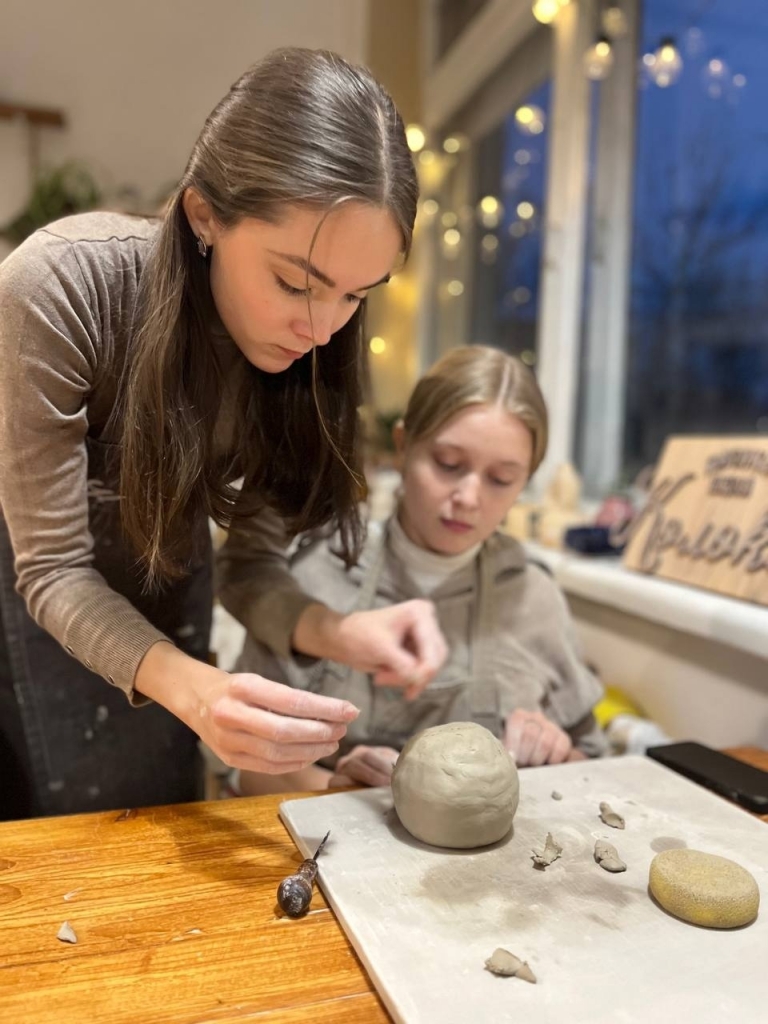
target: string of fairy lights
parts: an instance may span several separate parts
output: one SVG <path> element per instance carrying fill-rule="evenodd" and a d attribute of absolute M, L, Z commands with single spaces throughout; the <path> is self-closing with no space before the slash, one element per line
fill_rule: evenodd
<path fill-rule="evenodd" d="M 499 249 L 498 231 L 506 213 L 501 198 L 490 194 L 482 196 L 474 205 L 466 204 L 457 210 L 441 208 L 439 197 L 447 174 L 468 151 L 471 145 L 465 136 L 455 133 L 436 138 L 418 124 L 409 124 L 406 130 L 408 144 L 416 159 L 424 197 L 420 204 L 417 225 L 437 225 L 445 273 L 440 289 L 442 297 L 449 302 L 465 293 L 465 284 L 451 267 L 456 265 L 467 230 L 472 224 L 480 228 L 478 255 L 481 262 L 488 265 L 496 261 Z M 672 34 L 660 37 L 657 48 L 641 54 L 638 65 L 638 88 L 653 86 L 666 90 L 679 81 L 687 60 L 692 68 L 701 64 L 701 76 L 706 95 L 715 100 L 727 96 L 733 99 L 747 84 L 746 76 L 733 70 L 722 54 L 710 51 L 703 29 L 690 23 L 681 33 L 680 46 Z M 600 82 L 609 76 L 614 66 L 616 42 L 626 36 L 630 28 L 624 0 L 600 0 L 596 7 L 594 40 L 584 54 L 584 72 L 591 81 Z M 523 103 L 514 112 L 514 124 L 520 135 L 529 138 L 529 143 L 516 149 L 513 157 L 517 173 L 525 175 L 528 164 L 538 158 L 534 141 L 546 131 L 547 114 L 533 103 Z M 540 210 L 528 198 L 518 197 L 509 211 L 506 228 L 512 240 L 520 240 L 540 226 Z M 578 0 L 532 0 L 532 13 L 540 23 L 554 26 L 562 10 Z M 509 293 L 509 303 L 523 307 L 531 298 L 530 289 L 521 285 Z M 370 340 L 370 349 L 376 355 L 382 354 L 387 346 L 383 338 L 377 337 Z M 505 194 L 504 202 L 509 206 L 510 197 Z"/>

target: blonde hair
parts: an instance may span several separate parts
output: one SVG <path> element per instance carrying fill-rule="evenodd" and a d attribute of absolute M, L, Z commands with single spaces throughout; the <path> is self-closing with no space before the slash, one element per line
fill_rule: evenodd
<path fill-rule="evenodd" d="M 548 416 L 545 402 L 533 373 L 517 358 L 491 347 L 470 346 L 452 350 L 436 362 L 417 384 L 410 398 L 403 420 L 407 444 L 430 438 L 449 420 L 465 408 L 476 405 L 497 405 L 523 422 L 530 431 L 533 443 L 529 476 L 533 475 L 545 456 L 548 438 Z"/>

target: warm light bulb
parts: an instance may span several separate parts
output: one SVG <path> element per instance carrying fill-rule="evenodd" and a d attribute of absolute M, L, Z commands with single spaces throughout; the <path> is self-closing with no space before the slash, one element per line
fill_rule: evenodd
<path fill-rule="evenodd" d="M 426 136 L 424 131 L 418 124 L 410 124 L 405 128 L 407 143 L 411 152 L 417 152 L 421 151 L 426 143 Z"/>
<path fill-rule="evenodd" d="M 464 284 L 459 280 L 455 279 L 448 282 L 446 289 L 450 296 L 457 297 L 464 293 Z"/>
<path fill-rule="evenodd" d="M 534 0 L 532 7 L 532 11 L 535 18 L 542 24 L 549 24 L 555 20 L 561 5 L 557 0 Z"/>
<path fill-rule="evenodd" d="M 422 204 L 422 212 L 427 216 L 432 217 L 436 215 L 439 210 L 439 205 L 435 199 L 426 199 Z"/>
<path fill-rule="evenodd" d="M 369 344 L 370 350 L 373 354 L 382 354 L 386 349 L 386 342 L 382 337 L 376 336 L 371 339 Z"/>
<path fill-rule="evenodd" d="M 586 74 L 591 80 L 598 81 L 605 79 L 610 72 L 614 61 L 612 48 L 608 39 L 600 36 L 584 56 L 584 65 Z"/>
<path fill-rule="evenodd" d="M 460 233 L 456 228 L 452 228 L 445 231 L 443 236 L 443 240 L 446 246 L 453 247 L 457 246 L 461 239 Z"/>
<path fill-rule="evenodd" d="M 543 132 L 546 121 L 546 116 L 541 108 L 533 105 L 523 105 L 515 110 L 515 120 L 518 128 L 522 134 L 531 135 L 537 135 Z"/>
<path fill-rule="evenodd" d="M 492 230 L 497 227 L 503 215 L 503 208 L 501 203 L 495 196 L 487 195 L 481 199 L 478 205 L 478 214 L 481 224 L 487 229 Z"/>
<path fill-rule="evenodd" d="M 465 136 L 459 135 L 452 135 L 445 138 L 443 142 L 443 150 L 449 154 L 454 154 L 459 152 L 467 147 L 467 140 Z"/>
<path fill-rule="evenodd" d="M 683 66 L 682 58 L 672 38 L 661 39 L 659 46 L 653 56 L 653 63 L 648 65 L 650 74 L 656 85 L 662 88 L 668 87 L 676 82 L 682 72 Z"/>
<path fill-rule="evenodd" d="M 518 204 L 516 210 L 518 217 L 522 220 L 528 220 L 532 219 L 535 213 L 535 207 L 529 202 L 525 201 Z"/>

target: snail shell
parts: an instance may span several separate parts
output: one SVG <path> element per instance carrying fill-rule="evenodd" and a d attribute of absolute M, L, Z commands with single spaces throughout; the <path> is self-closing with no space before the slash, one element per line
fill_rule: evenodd
<path fill-rule="evenodd" d="M 307 911 L 312 897 L 312 881 L 302 874 L 295 874 L 284 879 L 279 885 L 277 895 L 278 902 L 282 910 L 290 917 L 298 917 Z"/>

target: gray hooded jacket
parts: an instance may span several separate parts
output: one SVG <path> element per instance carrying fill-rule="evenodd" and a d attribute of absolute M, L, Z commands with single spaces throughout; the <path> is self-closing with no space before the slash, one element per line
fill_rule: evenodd
<path fill-rule="evenodd" d="M 285 584 L 285 561 L 278 556 L 274 535 L 259 551 L 252 548 L 259 531 L 246 533 L 233 532 L 219 555 L 220 597 L 225 607 L 247 627 L 248 635 L 237 667 L 303 689 L 348 699 L 362 710 L 349 729 L 336 758 L 360 743 L 401 748 L 410 735 L 424 728 L 452 721 L 477 721 L 501 738 L 506 717 L 516 709 L 539 710 L 570 734 L 576 747 L 589 756 L 602 755 L 608 747 L 591 711 L 602 695 L 602 687 L 580 658 L 574 627 L 563 595 L 546 570 L 528 561 L 519 542 L 498 532 L 485 542 L 474 562 L 448 577 L 431 595 L 450 656 L 434 680 L 416 700 L 406 703 L 399 690 L 374 686 L 370 676 L 341 664 L 305 657 L 290 648 L 291 625 L 281 606 Z M 359 564 L 347 570 L 330 536 L 315 535 L 303 538 L 290 560 L 295 587 L 342 614 L 358 609 L 378 608 L 424 596 L 388 543 L 388 525 L 372 524 Z M 255 576 L 265 590 L 255 606 L 252 601 Z M 303 601 L 291 605 L 299 614 Z M 265 539 L 270 532 L 265 519 Z"/>

